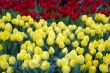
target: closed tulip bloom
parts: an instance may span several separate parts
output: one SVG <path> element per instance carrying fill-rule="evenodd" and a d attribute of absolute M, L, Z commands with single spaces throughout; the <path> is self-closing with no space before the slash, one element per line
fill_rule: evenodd
<path fill-rule="evenodd" d="M 79 32 L 77 35 L 78 40 L 82 40 L 84 37 L 84 32 Z"/>
<path fill-rule="evenodd" d="M 14 68 L 12 67 L 7 67 L 9 68 L 5 71 L 8 73 L 14 73 Z"/>
<path fill-rule="evenodd" d="M 71 42 L 70 39 L 66 39 L 64 43 L 66 44 L 64 45 L 70 45 Z"/>
<path fill-rule="evenodd" d="M 105 49 L 105 45 L 104 44 L 100 44 L 98 47 L 98 51 L 101 52 L 103 52 Z"/>
<path fill-rule="evenodd" d="M 36 40 L 36 44 L 39 46 L 44 46 L 44 40 L 41 38 L 37 38 Z"/>
<path fill-rule="evenodd" d="M 79 55 L 78 54 L 77 59 L 78 64 L 84 64 L 84 56 L 83 55 Z"/>
<path fill-rule="evenodd" d="M 7 31 L 12 32 L 13 27 L 12 26 L 10 23 L 7 23 L 5 26 L 5 30 L 9 30 Z"/>
<path fill-rule="evenodd" d="M 0 53 L 3 49 L 3 47 L 1 43 L 0 46 Z"/>
<path fill-rule="evenodd" d="M 43 51 L 42 54 L 42 58 L 45 60 L 49 59 L 49 53 L 47 51 Z"/>
<path fill-rule="evenodd" d="M 47 44 L 49 45 L 53 45 L 53 43 L 54 45 L 55 35 L 54 31 L 50 31 L 47 39 Z"/>
<path fill-rule="evenodd" d="M 13 57 L 9 57 L 9 64 L 13 65 L 14 63 L 15 65 L 16 59 L 16 58 L 12 56 Z"/>
<path fill-rule="evenodd" d="M 41 70 L 45 70 L 44 71 L 49 69 L 50 67 L 50 63 L 46 61 L 43 61 L 41 66 Z"/>
<path fill-rule="evenodd" d="M 55 53 L 55 51 L 53 47 L 50 47 L 49 50 L 49 54 L 51 55 Z"/>
<path fill-rule="evenodd" d="M 3 60 L 0 66 L 3 70 L 10 68 L 9 67 L 9 66 L 8 62 L 4 61 Z"/>
<path fill-rule="evenodd" d="M 74 41 L 73 43 L 72 41 L 72 46 L 76 48 L 77 47 L 79 46 L 79 42 L 78 41 Z"/>
<path fill-rule="evenodd" d="M 22 65 L 23 70 L 25 68 L 29 68 L 29 60 L 24 60 L 24 63 L 23 61 Z"/>
<path fill-rule="evenodd" d="M 71 69 L 69 65 L 63 65 L 62 70 L 63 73 L 70 73 Z"/>
<path fill-rule="evenodd" d="M 62 51 L 62 53 L 67 54 L 68 52 L 68 50 L 66 46 Z"/>
<path fill-rule="evenodd" d="M 84 71 L 86 67 L 86 65 L 84 64 L 82 64 L 80 70 L 80 71 Z"/>
<path fill-rule="evenodd" d="M 82 54 L 84 53 L 84 49 L 79 47 L 77 47 L 76 50 L 77 53 L 81 55 Z"/>
<path fill-rule="evenodd" d="M 23 56 L 25 55 L 21 53 L 18 53 L 17 55 L 17 59 L 20 60 L 24 60 Z"/>
<path fill-rule="evenodd" d="M 91 65 L 92 67 L 92 63 L 93 62 L 90 61 L 86 62 L 86 69 L 90 69 Z"/>
<path fill-rule="evenodd" d="M 42 54 L 42 48 L 41 48 L 38 46 L 37 45 L 34 49 L 34 54 Z"/>
<path fill-rule="evenodd" d="M 105 64 L 100 64 L 99 66 L 99 70 L 103 73 L 109 72 L 108 71 L 108 66 Z"/>
<path fill-rule="evenodd" d="M 62 60 L 61 59 L 57 59 L 56 61 L 56 65 L 59 67 L 63 66 L 62 65 Z"/>
<path fill-rule="evenodd" d="M 96 73 L 96 67 L 95 66 L 91 66 L 89 70 L 89 73 Z"/>
<path fill-rule="evenodd" d="M 87 19 L 87 15 L 82 15 L 82 19 L 81 17 L 82 22 L 85 22 Z"/>
<path fill-rule="evenodd" d="M 38 68 L 39 64 L 38 63 L 35 59 L 33 59 L 29 61 L 29 68 L 34 69 L 34 68 Z"/>
<path fill-rule="evenodd" d="M 90 54 L 94 55 L 95 53 L 96 55 L 96 49 L 92 48 L 90 50 Z"/>
<path fill-rule="evenodd" d="M 69 36 L 70 40 L 74 40 L 75 36 L 75 35 L 71 33 Z"/>
<path fill-rule="evenodd" d="M 96 54 L 96 58 L 101 59 L 103 56 L 104 55 L 100 52 L 97 52 Z"/>
<path fill-rule="evenodd" d="M 84 31 L 86 34 L 90 34 L 91 32 L 91 28 L 87 27 L 84 29 Z"/>
<path fill-rule="evenodd" d="M 75 67 L 77 64 L 77 60 L 75 59 L 71 59 L 70 61 L 70 65 L 71 67 Z"/>
<path fill-rule="evenodd" d="M 93 60 L 92 63 L 93 61 L 93 65 L 97 67 L 99 65 L 99 61 L 97 60 Z"/>
<path fill-rule="evenodd" d="M 82 40 L 81 43 L 82 46 L 86 47 L 88 45 L 88 41 L 86 40 Z"/>
<path fill-rule="evenodd" d="M 92 54 L 91 56 L 88 52 L 85 56 L 85 61 L 88 62 L 86 61 L 91 61 L 92 59 Z"/>
<path fill-rule="evenodd" d="M 23 20 L 19 20 L 19 24 L 17 25 L 21 26 L 24 26 L 24 21 Z"/>

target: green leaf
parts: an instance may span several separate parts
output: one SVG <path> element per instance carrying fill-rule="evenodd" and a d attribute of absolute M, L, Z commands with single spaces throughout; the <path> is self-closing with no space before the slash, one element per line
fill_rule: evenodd
<path fill-rule="evenodd" d="M 79 63 L 72 71 L 71 73 L 79 73 L 80 67 Z"/>
<path fill-rule="evenodd" d="M 106 10 L 110 10 L 110 6 L 108 6 L 107 5 Z"/>
<path fill-rule="evenodd" d="M 98 11 L 104 8 L 102 6 L 98 6 L 96 10 Z"/>
<path fill-rule="evenodd" d="M 55 73 L 55 66 L 56 68 L 55 64 L 52 64 L 48 71 L 44 72 L 47 73 Z"/>

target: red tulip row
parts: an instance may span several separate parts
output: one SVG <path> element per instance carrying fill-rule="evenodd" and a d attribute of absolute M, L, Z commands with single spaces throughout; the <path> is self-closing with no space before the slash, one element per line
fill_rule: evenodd
<path fill-rule="evenodd" d="M 30 15 L 37 20 L 39 20 L 39 18 L 49 19 L 53 18 L 53 19 L 57 20 L 62 17 L 65 17 L 70 16 L 72 20 L 76 20 L 81 14 L 90 14 L 99 13 L 99 12 L 104 14 L 108 16 L 110 15 L 110 11 L 108 10 L 109 8 L 110 2 L 104 2 L 101 0 L 67 0 L 67 1 L 64 5 L 64 1 L 62 0 L 0 0 L 0 10 L 1 12 L 3 8 L 4 9 L 8 10 L 13 9 L 15 11 L 17 11 L 23 14 L 24 15 Z"/>

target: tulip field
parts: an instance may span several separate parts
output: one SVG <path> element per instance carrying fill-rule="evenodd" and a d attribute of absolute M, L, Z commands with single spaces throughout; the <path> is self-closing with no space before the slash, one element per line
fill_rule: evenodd
<path fill-rule="evenodd" d="M 0 73 L 110 73 L 110 1 L 108 0 L 107 1 L 101 0 L 0 0 Z"/>

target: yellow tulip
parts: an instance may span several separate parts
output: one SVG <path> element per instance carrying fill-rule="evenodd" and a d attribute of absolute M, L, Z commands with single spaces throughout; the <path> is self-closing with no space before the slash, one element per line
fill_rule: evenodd
<path fill-rule="evenodd" d="M 84 37 L 84 32 L 79 32 L 77 35 L 78 40 L 82 40 Z"/>
<path fill-rule="evenodd" d="M 86 53 L 85 56 L 85 61 L 88 62 L 86 61 L 91 61 L 92 59 L 92 55 L 91 55 L 88 53 Z"/>
<path fill-rule="evenodd" d="M 69 65 L 63 65 L 62 70 L 63 73 L 70 73 L 71 69 Z"/>
<path fill-rule="evenodd" d="M 44 40 L 41 38 L 37 38 L 36 40 L 36 44 L 39 46 L 44 46 Z"/>
<path fill-rule="evenodd" d="M 96 49 L 92 48 L 90 50 L 90 54 L 94 55 L 95 53 L 96 55 Z"/>
<path fill-rule="evenodd" d="M 91 66 L 89 70 L 89 73 L 96 73 L 96 67 L 95 66 Z"/>
<path fill-rule="evenodd" d="M 29 61 L 29 68 L 33 69 L 38 68 L 39 64 L 38 63 L 35 59 L 33 59 Z"/>
<path fill-rule="evenodd" d="M 98 60 L 93 60 L 92 63 L 93 61 L 93 65 L 97 67 L 99 63 Z"/>
<path fill-rule="evenodd" d="M 81 17 L 82 22 L 85 22 L 87 19 L 87 15 L 82 15 L 82 19 Z"/>
<path fill-rule="evenodd" d="M 19 20 L 19 24 L 17 25 L 21 26 L 24 26 L 24 21 L 23 20 Z"/>
<path fill-rule="evenodd" d="M 68 45 L 72 42 L 68 39 L 65 40 L 65 45 Z"/>
<path fill-rule="evenodd" d="M 104 44 L 100 44 L 98 47 L 98 51 L 101 52 L 103 52 L 105 49 L 105 45 Z"/>
<path fill-rule="evenodd" d="M 54 31 L 50 31 L 47 39 L 47 44 L 49 45 L 53 45 L 53 43 L 54 45 L 55 35 Z"/>
<path fill-rule="evenodd" d="M 14 68 L 12 67 L 8 67 L 8 70 L 7 68 L 6 73 L 14 73 Z"/>
<path fill-rule="evenodd" d="M 86 62 L 86 69 L 90 69 L 91 65 L 92 67 L 92 63 L 93 62 L 90 61 Z"/>
<path fill-rule="evenodd" d="M 42 59 L 46 60 L 49 59 L 49 53 L 47 51 L 43 51 L 42 54 Z"/>
<path fill-rule="evenodd" d="M 27 31 L 29 33 L 31 33 L 33 31 L 32 28 L 28 28 Z"/>
<path fill-rule="evenodd" d="M 82 64 L 80 70 L 80 71 L 84 71 L 86 67 L 86 65 L 84 64 Z"/>
<path fill-rule="evenodd" d="M 66 46 L 62 51 L 62 53 L 67 54 L 68 52 L 68 50 Z"/>
<path fill-rule="evenodd" d="M 26 60 L 30 60 L 31 58 L 31 56 L 29 52 L 28 54 L 24 54 L 24 55 L 23 59 Z"/>
<path fill-rule="evenodd" d="M 9 68 L 9 66 L 8 62 L 4 61 L 3 60 L 0 66 L 3 70 L 4 68 L 4 70 Z"/>
<path fill-rule="evenodd" d="M 62 60 L 61 59 L 57 59 L 56 61 L 56 65 L 59 67 L 63 66 L 62 65 Z"/>
<path fill-rule="evenodd" d="M 72 46 L 76 48 L 77 47 L 79 46 L 79 42 L 78 41 L 74 41 L 73 43 L 72 41 Z"/>
<path fill-rule="evenodd" d="M 75 36 L 75 35 L 71 33 L 69 36 L 70 40 L 74 40 Z"/>
<path fill-rule="evenodd" d="M 55 51 L 53 47 L 50 47 L 49 50 L 49 54 L 51 55 L 55 53 Z"/>
<path fill-rule="evenodd" d="M 24 60 L 24 63 L 23 61 L 22 65 L 23 70 L 24 68 L 28 68 L 29 66 L 29 60 Z"/>
<path fill-rule="evenodd" d="M 99 52 L 97 53 L 96 54 L 96 58 L 100 59 L 104 56 L 103 55 L 101 52 Z"/>
<path fill-rule="evenodd" d="M 77 64 L 77 60 L 75 59 L 71 59 L 70 61 L 70 65 L 71 67 L 75 67 Z"/>
<path fill-rule="evenodd" d="M 1 43 L 0 46 L 0 53 L 3 49 L 3 47 Z"/>
<path fill-rule="evenodd" d="M 34 54 L 42 54 L 42 48 L 41 48 L 38 46 L 36 46 L 34 50 Z"/>
<path fill-rule="evenodd" d="M 17 59 L 20 60 L 24 60 L 23 56 L 25 56 L 21 53 L 18 53 L 17 55 Z"/>
<path fill-rule="evenodd" d="M 63 58 L 62 58 L 61 62 L 62 60 L 61 64 L 62 63 L 61 65 L 63 66 L 64 65 L 69 65 L 69 59 L 65 57 Z"/>
<path fill-rule="evenodd" d="M 105 64 L 100 64 L 99 66 L 99 70 L 103 73 L 107 73 L 108 71 L 108 66 Z"/>
<path fill-rule="evenodd" d="M 5 30 L 9 30 L 7 31 L 12 32 L 13 27 L 12 26 L 10 23 L 7 23 L 5 26 Z"/>
<path fill-rule="evenodd" d="M 84 53 L 84 49 L 79 47 L 77 47 L 76 50 L 77 53 L 81 55 L 82 54 Z"/>
<path fill-rule="evenodd" d="M 49 69 L 50 67 L 50 63 L 46 61 L 43 61 L 41 66 L 41 70 L 45 70 L 44 71 Z"/>
<path fill-rule="evenodd" d="M 84 64 L 84 56 L 83 55 L 79 55 L 78 54 L 77 59 L 78 64 Z"/>
<path fill-rule="evenodd" d="M 13 65 L 14 63 L 15 65 L 16 59 L 16 58 L 12 56 L 13 57 L 9 57 L 9 64 Z"/>
<path fill-rule="evenodd" d="M 90 34 L 91 32 L 91 28 L 87 27 L 84 29 L 84 31 L 86 34 Z"/>

